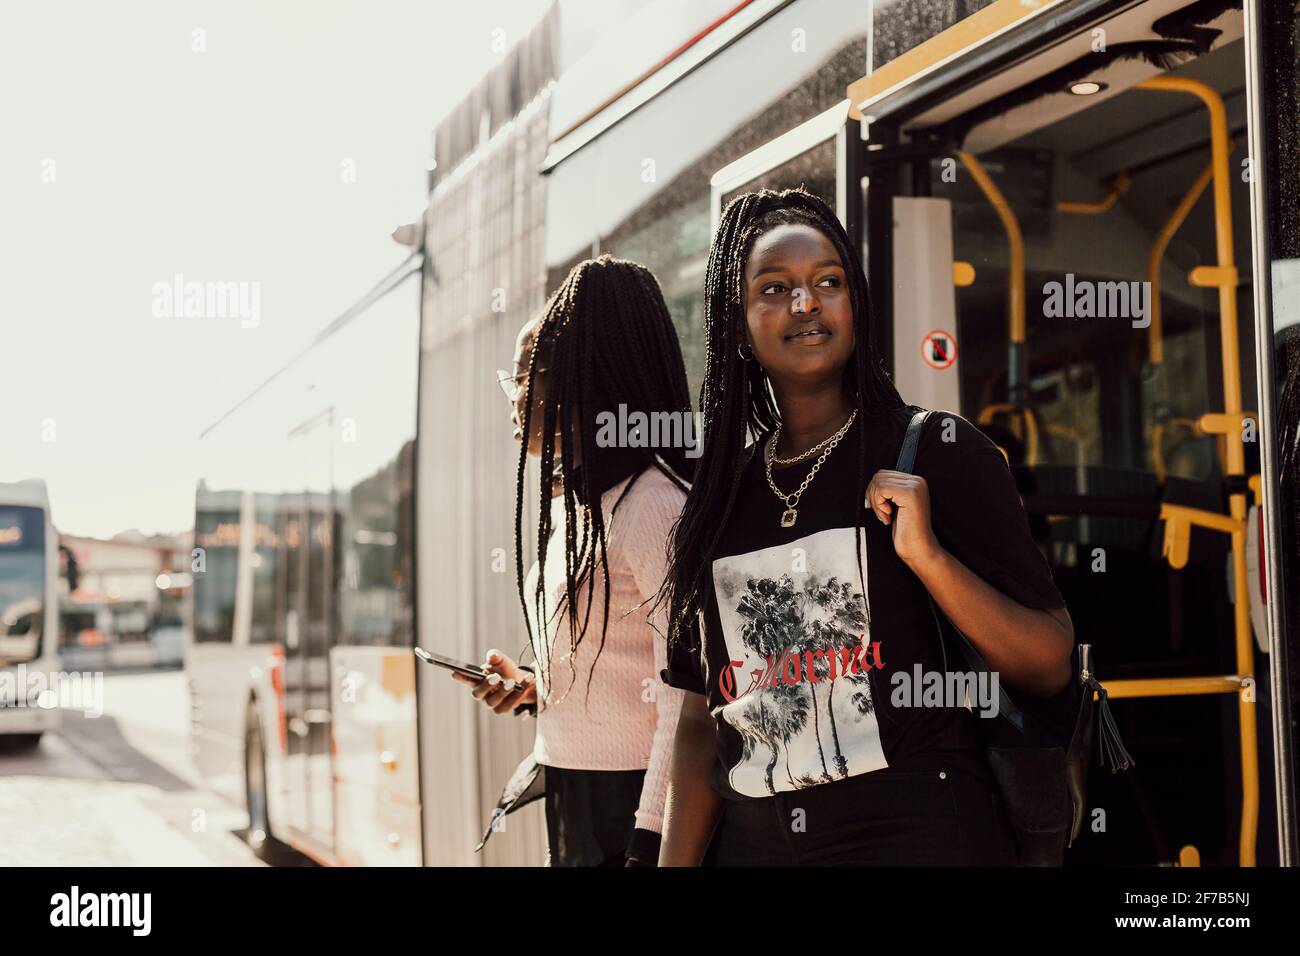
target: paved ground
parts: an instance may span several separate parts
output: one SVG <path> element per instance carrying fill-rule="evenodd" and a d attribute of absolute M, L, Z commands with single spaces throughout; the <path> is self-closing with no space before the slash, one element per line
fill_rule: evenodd
<path fill-rule="evenodd" d="M 243 810 L 204 789 L 188 755 L 188 691 L 181 670 L 105 676 L 103 716 L 93 719 L 65 711 L 60 732 L 46 735 L 34 751 L 0 745 L 0 867 L 86 865 L 261 866 L 236 833 L 247 823 Z"/>

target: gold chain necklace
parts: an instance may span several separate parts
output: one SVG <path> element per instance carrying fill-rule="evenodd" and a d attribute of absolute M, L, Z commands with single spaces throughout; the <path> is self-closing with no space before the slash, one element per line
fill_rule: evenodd
<path fill-rule="evenodd" d="M 772 462 L 775 466 L 782 467 L 792 465 L 816 456 L 831 442 L 837 440 L 839 433 L 837 433 L 797 455 L 786 459 L 779 458 L 775 454 L 775 440 L 773 446 Z M 774 434 L 774 440 L 779 434 L 779 427 Z M 856 408 L 852 414 L 856 416 Z M 852 415 L 849 420 L 850 425 L 852 421 Z"/>
<path fill-rule="evenodd" d="M 782 426 L 778 424 L 765 450 L 765 472 L 768 483 L 774 494 L 787 506 L 780 519 L 780 527 L 787 528 L 792 527 L 797 519 L 797 505 L 802 495 L 828 457 L 844 436 L 855 419 L 857 411 L 855 408 L 845 424 L 833 435 L 823 443 L 825 447 L 810 471 L 796 491 L 789 495 L 782 493 L 775 483 L 771 472 L 775 458 L 775 450 Z"/>

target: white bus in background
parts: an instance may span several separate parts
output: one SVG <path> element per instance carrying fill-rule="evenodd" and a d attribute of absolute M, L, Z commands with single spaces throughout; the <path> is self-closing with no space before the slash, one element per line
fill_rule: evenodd
<path fill-rule="evenodd" d="M 248 844 L 267 862 L 301 863 L 299 854 L 332 865 L 417 865 L 422 861 L 417 746 L 413 606 L 414 507 L 413 474 L 417 385 L 418 283 L 411 280 L 402 291 L 334 325 L 304 356 L 205 437 L 209 464 L 196 492 L 189 633 L 185 662 L 191 700 L 191 750 L 196 766 L 213 791 L 248 807 Z M 415 255 L 392 276 L 392 289 L 421 274 Z"/>
<path fill-rule="evenodd" d="M 47 492 L 43 480 L 35 479 L 14 483 L 0 483 L 0 734 L 35 746 L 44 732 L 58 728 L 59 710 L 56 706 L 39 706 L 37 700 L 29 699 L 29 688 L 54 687 L 53 677 L 59 669 L 58 642 L 58 536 L 51 521 Z"/>

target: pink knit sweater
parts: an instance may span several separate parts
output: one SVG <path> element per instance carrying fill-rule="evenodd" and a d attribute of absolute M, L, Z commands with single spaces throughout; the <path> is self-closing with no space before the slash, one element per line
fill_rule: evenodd
<path fill-rule="evenodd" d="M 608 629 L 597 661 L 604 607 L 603 575 L 598 569 L 587 632 L 571 654 L 568 620 L 554 613 L 564 593 L 565 574 L 563 497 L 552 498 L 552 532 L 545 559 L 550 661 L 534 637 L 533 653 L 537 661 L 538 712 L 534 756 L 540 764 L 572 770 L 647 770 L 635 819 L 636 827 L 660 833 L 674 737 L 684 692 L 661 683 L 659 673 L 666 665 L 665 614 L 650 615 L 650 604 L 640 605 L 657 592 L 666 572 L 668 534 L 684 503 L 686 495 L 655 467 L 643 472 L 611 515 L 628 481 L 615 485 L 601 498 L 606 527 L 610 584 Z M 535 563 L 525 583 L 532 634 L 539 635 L 533 603 L 538 573 Z M 585 617 L 589 583 L 578 590 L 578 614 Z"/>

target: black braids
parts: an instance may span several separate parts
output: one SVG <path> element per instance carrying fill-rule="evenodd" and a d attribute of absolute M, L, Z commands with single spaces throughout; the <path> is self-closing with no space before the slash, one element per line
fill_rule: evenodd
<path fill-rule="evenodd" d="M 526 629 L 531 636 L 531 628 L 528 624 L 528 604 L 524 586 L 522 534 L 523 498 L 529 443 L 533 419 L 533 403 L 531 397 L 534 393 L 538 364 L 539 345 L 541 341 L 541 329 L 544 319 L 537 324 L 529 354 L 526 387 L 529 398 L 525 403 L 521 423 L 523 437 L 521 444 L 516 472 L 516 503 L 514 529 L 515 539 L 517 592 L 525 615 Z M 539 536 L 541 532 L 542 517 L 546 512 L 546 495 L 549 486 L 544 477 L 542 484 L 542 506 L 539 510 Z M 545 672 L 545 664 L 538 658 L 538 666 Z M 543 461 L 543 475 L 547 474 Z M 536 608 L 536 594 L 534 598 Z"/>
<path fill-rule="evenodd" d="M 644 294 L 623 303 L 616 313 L 618 320 L 627 323 L 630 343 L 636 354 L 631 357 L 633 361 L 644 366 L 652 379 L 668 381 L 668 395 L 685 397 L 685 404 L 666 408 L 658 406 L 650 394 L 639 395 L 646 408 L 656 411 L 678 412 L 690 415 L 689 391 L 679 343 L 672 325 L 653 321 L 649 304 L 663 295 L 653 275 L 647 271 L 636 272 L 635 279 Z M 674 473 L 679 476 L 689 471 L 684 448 L 674 444 L 659 449 L 659 455 Z M 647 465 L 654 464 L 654 453 L 647 453 Z M 632 383 L 637 389 L 643 389 L 643 383 Z M 618 374 L 612 368 L 609 374 Z"/>
<path fill-rule="evenodd" d="M 577 539 L 579 503 L 578 485 L 585 483 L 586 475 L 577 473 L 573 441 L 561 441 L 563 501 L 565 518 L 565 589 L 561 604 L 564 609 L 569 631 L 569 666 L 571 673 L 570 690 L 576 681 L 577 673 L 575 656 L 577 640 L 575 577 L 586 556 L 586 512 L 583 513 L 583 540 L 580 546 Z M 574 357 L 567 354 L 557 375 L 562 406 L 567 408 L 572 400 L 575 412 L 581 411 L 576 402 L 569 394 L 573 370 L 568 367 Z M 583 369 L 581 329 L 573 333 L 578 337 L 574 343 L 578 368 Z M 576 309 L 582 294 L 581 283 L 575 283 L 570 309 Z M 581 496 L 585 508 L 586 496 Z M 571 311 L 566 313 L 566 324 Z"/>
<path fill-rule="evenodd" d="M 536 551 L 543 565 L 553 530 L 551 518 L 552 506 L 551 477 L 554 472 L 556 450 L 553 436 L 563 394 L 562 389 L 555 389 L 556 398 L 545 397 L 543 407 L 543 435 L 551 439 L 542 443 L 539 516 Z M 535 586 L 534 603 L 537 624 L 542 633 L 546 633 L 551 617 L 548 607 L 544 576 L 540 572 Z M 548 648 L 544 654 L 543 679 L 547 686 L 551 685 L 550 674 L 553 655 Z M 556 360 L 554 354 L 550 360 L 553 364 Z M 563 457 L 563 443 L 560 450 Z"/>
<path fill-rule="evenodd" d="M 577 264 L 549 300 L 538 325 L 529 371 L 529 388 L 533 387 L 539 348 L 549 357 L 541 454 L 544 482 L 554 470 L 557 429 L 559 436 L 559 472 L 565 517 L 565 588 L 553 614 L 537 613 L 538 626 L 548 628 L 553 615 L 567 611 L 571 668 L 576 678 L 576 651 L 589 626 L 594 597 L 593 573 L 601 573 L 605 596 L 600 641 L 592 671 L 603 649 L 609 618 L 610 580 L 605 519 L 601 503 L 603 492 L 656 462 L 653 449 L 602 449 L 596 443 L 595 414 L 600 410 L 623 403 L 632 411 L 690 411 L 690 399 L 680 346 L 659 287 L 649 272 L 635 263 L 604 256 Z M 540 606 L 545 600 L 545 548 L 551 530 L 549 488 L 543 487 L 538 525 L 538 578 L 534 601 Z M 522 559 L 522 519 L 516 514 L 516 573 L 521 600 L 527 612 Z M 692 474 L 682 449 L 671 448 L 664 457 L 675 462 L 678 486 Z M 531 398 L 523 415 L 525 436 L 531 435 Z M 517 475 L 517 505 L 522 503 L 523 457 Z M 581 622 L 578 591 L 589 584 Z M 553 653 L 546 653 L 545 680 Z"/>
<path fill-rule="evenodd" d="M 834 212 L 821 200 L 801 189 L 778 191 L 762 190 L 735 197 L 724 211 L 713 240 L 705 278 L 706 371 L 700 397 L 706 437 L 710 438 L 697 465 L 696 479 L 672 537 L 669 573 L 657 599 L 668 604 L 670 652 L 690 634 L 691 621 L 702 611 L 701 585 L 733 508 L 743 472 L 741 453 L 748 431 L 754 434 L 757 449 L 779 422 L 779 410 L 768 387 L 768 378 L 757 362 L 742 360 L 736 350 L 744 338 L 738 333 L 745 320 L 743 275 L 746 261 L 756 239 L 780 224 L 799 223 L 817 228 L 831 241 L 844 264 L 855 322 L 855 357 L 852 370 L 845 368 L 845 384 L 863 421 L 859 435 L 858 468 L 860 483 L 865 493 L 867 418 L 904 404 L 873 351 L 869 332 L 870 302 L 862 262 Z M 861 573 L 862 511 L 858 510 L 855 525 L 858 564 Z"/>
<path fill-rule="evenodd" d="M 570 605 L 576 613 L 569 614 L 571 687 L 576 681 L 576 653 L 580 631 L 584 634 L 589 625 L 595 592 L 594 580 L 585 588 L 586 601 L 580 630 L 576 617 L 577 598 L 575 577 L 579 568 L 595 568 L 599 550 L 597 541 L 603 531 L 603 522 L 599 507 L 593 508 L 591 467 L 579 468 L 581 486 L 580 501 L 574 500 L 575 521 L 581 504 L 581 542 L 577 540 L 578 527 L 574 528 L 573 570 L 568 584 Z M 589 323 L 574 330 L 578 365 L 577 372 L 580 376 L 579 395 L 592 396 L 594 381 L 592 360 L 588 353 L 588 341 L 592 330 Z M 584 427 L 579 430 L 576 441 L 582 462 L 591 462 L 595 450 L 589 442 L 590 430 Z M 603 302 L 595 289 L 584 288 L 582 293 L 594 310 L 603 311 Z M 576 418 L 585 424 L 589 409 L 579 398 L 575 403 Z M 604 581 L 606 602 L 608 600 L 608 576 Z"/>
<path fill-rule="evenodd" d="M 537 536 L 538 554 L 544 558 L 551 530 L 550 514 L 551 508 L 551 477 L 554 467 L 554 441 L 544 441 L 540 462 L 542 478 L 540 491 Z M 530 352 L 528 381 L 529 395 L 533 394 L 539 357 L 552 352 L 548 345 L 556 335 L 557 313 L 555 309 L 549 306 L 534 333 L 533 347 Z M 519 492 L 518 497 L 522 500 L 522 488 L 527 457 L 527 436 L 531 434 L 532 410 L 533 403 L 530 397 L 525 406 L 523 432 L 525 438 L 520 450 L 520 463 L 518 472 Z M 544 578 L 539 574 L 533 597 L 533 610 L 540 628 L 546 629 L 550 616 L 546 611 L 545 586 Z M 531 643 L 532 634 L 527 615 L 528 608 L 523 593 L 521 514 L 516 514 L 517 581 Z M 553 400 L 543 402 L 543 436 L 554 435 L 557 403 Z M 537 655 L 544 682 L 549 683 L 550 653 L 541 656 Z M 557 291 L 556 302 L 562 304 L 567 301 L 569 293 L 567 284 Z"/>
<path fill-rule="evenodd" d="M 747 382 L 746 364 L 736 350 L 743 338 L 737 334 L 732 305 L 741 302 L 740 287 L 726 261 L 737 243 L 736 238 L 759 196 L 750 193 L 733 200 L 724 213 L 715 236 L 706 268 L 706 370 L 701 389 L 700 402 L 708 450 L 722 445 L 721 455 L 705 453 L 697 463 L 697 485 L 716 486 L 721 479 L 725 460 L 736 460 L 744 443 L 746 424 L 735 412 L 736 402 L 726 400 Z M 702 561 L 694 570 L 680 576 L 671 571 L 660 594 L 660 600 L 669 602 L 668 620 L 670 649 L 683 627 L 689 631 L 691 611 L 698 608 L 699 588 L 704 568 Z M 688 505 L 676 523 L 670 550 L 670 566 L 675 569 L 685 566 L 692 558 L 685 554 L 683 541 L 698 542 L 714 521 L 703 509 L 691 509 Z M 715 548 L 739 489 L 740 469 L 734 469 L 722 520 L 717 521 L 708 540 L 708 554 Z"/>
<path fill-rule="evenodd" d="M 524 592 L 522 533 L 523 491 L 526 471 L 528 438 L 533 424 L 533 404 L 531 397 L 525 404 L 521 426 L 524 438 L 521 444 L 516 475 L 517 488 L 515 522 L 517 587 L 522 605 L 527 613 L 527 602 Z M 548 308 L 537 322 L 529 355 L 526 387 L 528 396 L 532 396 L 535 390 L 539 355 L 543 354 L 542 344 L 549 331 L 551 320 L 551 312 Z M 544 477 L 542 483 L 538 535 L 544 534 L 549 517 L 548 476 L 552 464 L 547 460 L 550 449 L 544 445 L 541 465 Z M 534 594 L 535 611 L 539 610 L 536 603 L 540 598 L 540 590 Z M 545 429 L 546 409 L 543 409 L 543 428 Z"/>
<path fill-rule="evenodd" d="M 583 469 L 586 490 L 587 513 L 591 518 L 591 543 L 592 553 L 591 568 L 595 567 L 597 553 L 600 561 L 600 576 L 604 594 L 600 637 L 590 670 L 585 695 L 585 704 L 589 704 L 590 689 L 596 666 L 605 646 L 609 617 L 610 587 L 605 520 L 599 492 L 592 478 L 592 469 Z M 592 349 L 592 355 L 583 365 L 586 386 L 583 393 L 590 398 L 598 394 L 596 387 L 597 350 Z M 583 461 L 593 461 L 598 453 L 593 429 L 583 428 L 581 435 Z M 594 583 L 587 587 L 587 603 L 583 625 L 584 634 L 589 623 L 595 588 Z M 601 301 L 597 303 L 600 313 L 613 317 L 621 314 L 616 303 Z M 594 420 L 595 408 L 582 408 L 582 421 Z M 596 329 L 589 324 L 584 330 L 589 338 L 594 337 Z M 601 299 L 608 290 L 601 286 Z M 584 539 L 587 530 L 584 525 Z M 577 641 L 573 645 L 576 652 Z"/>

